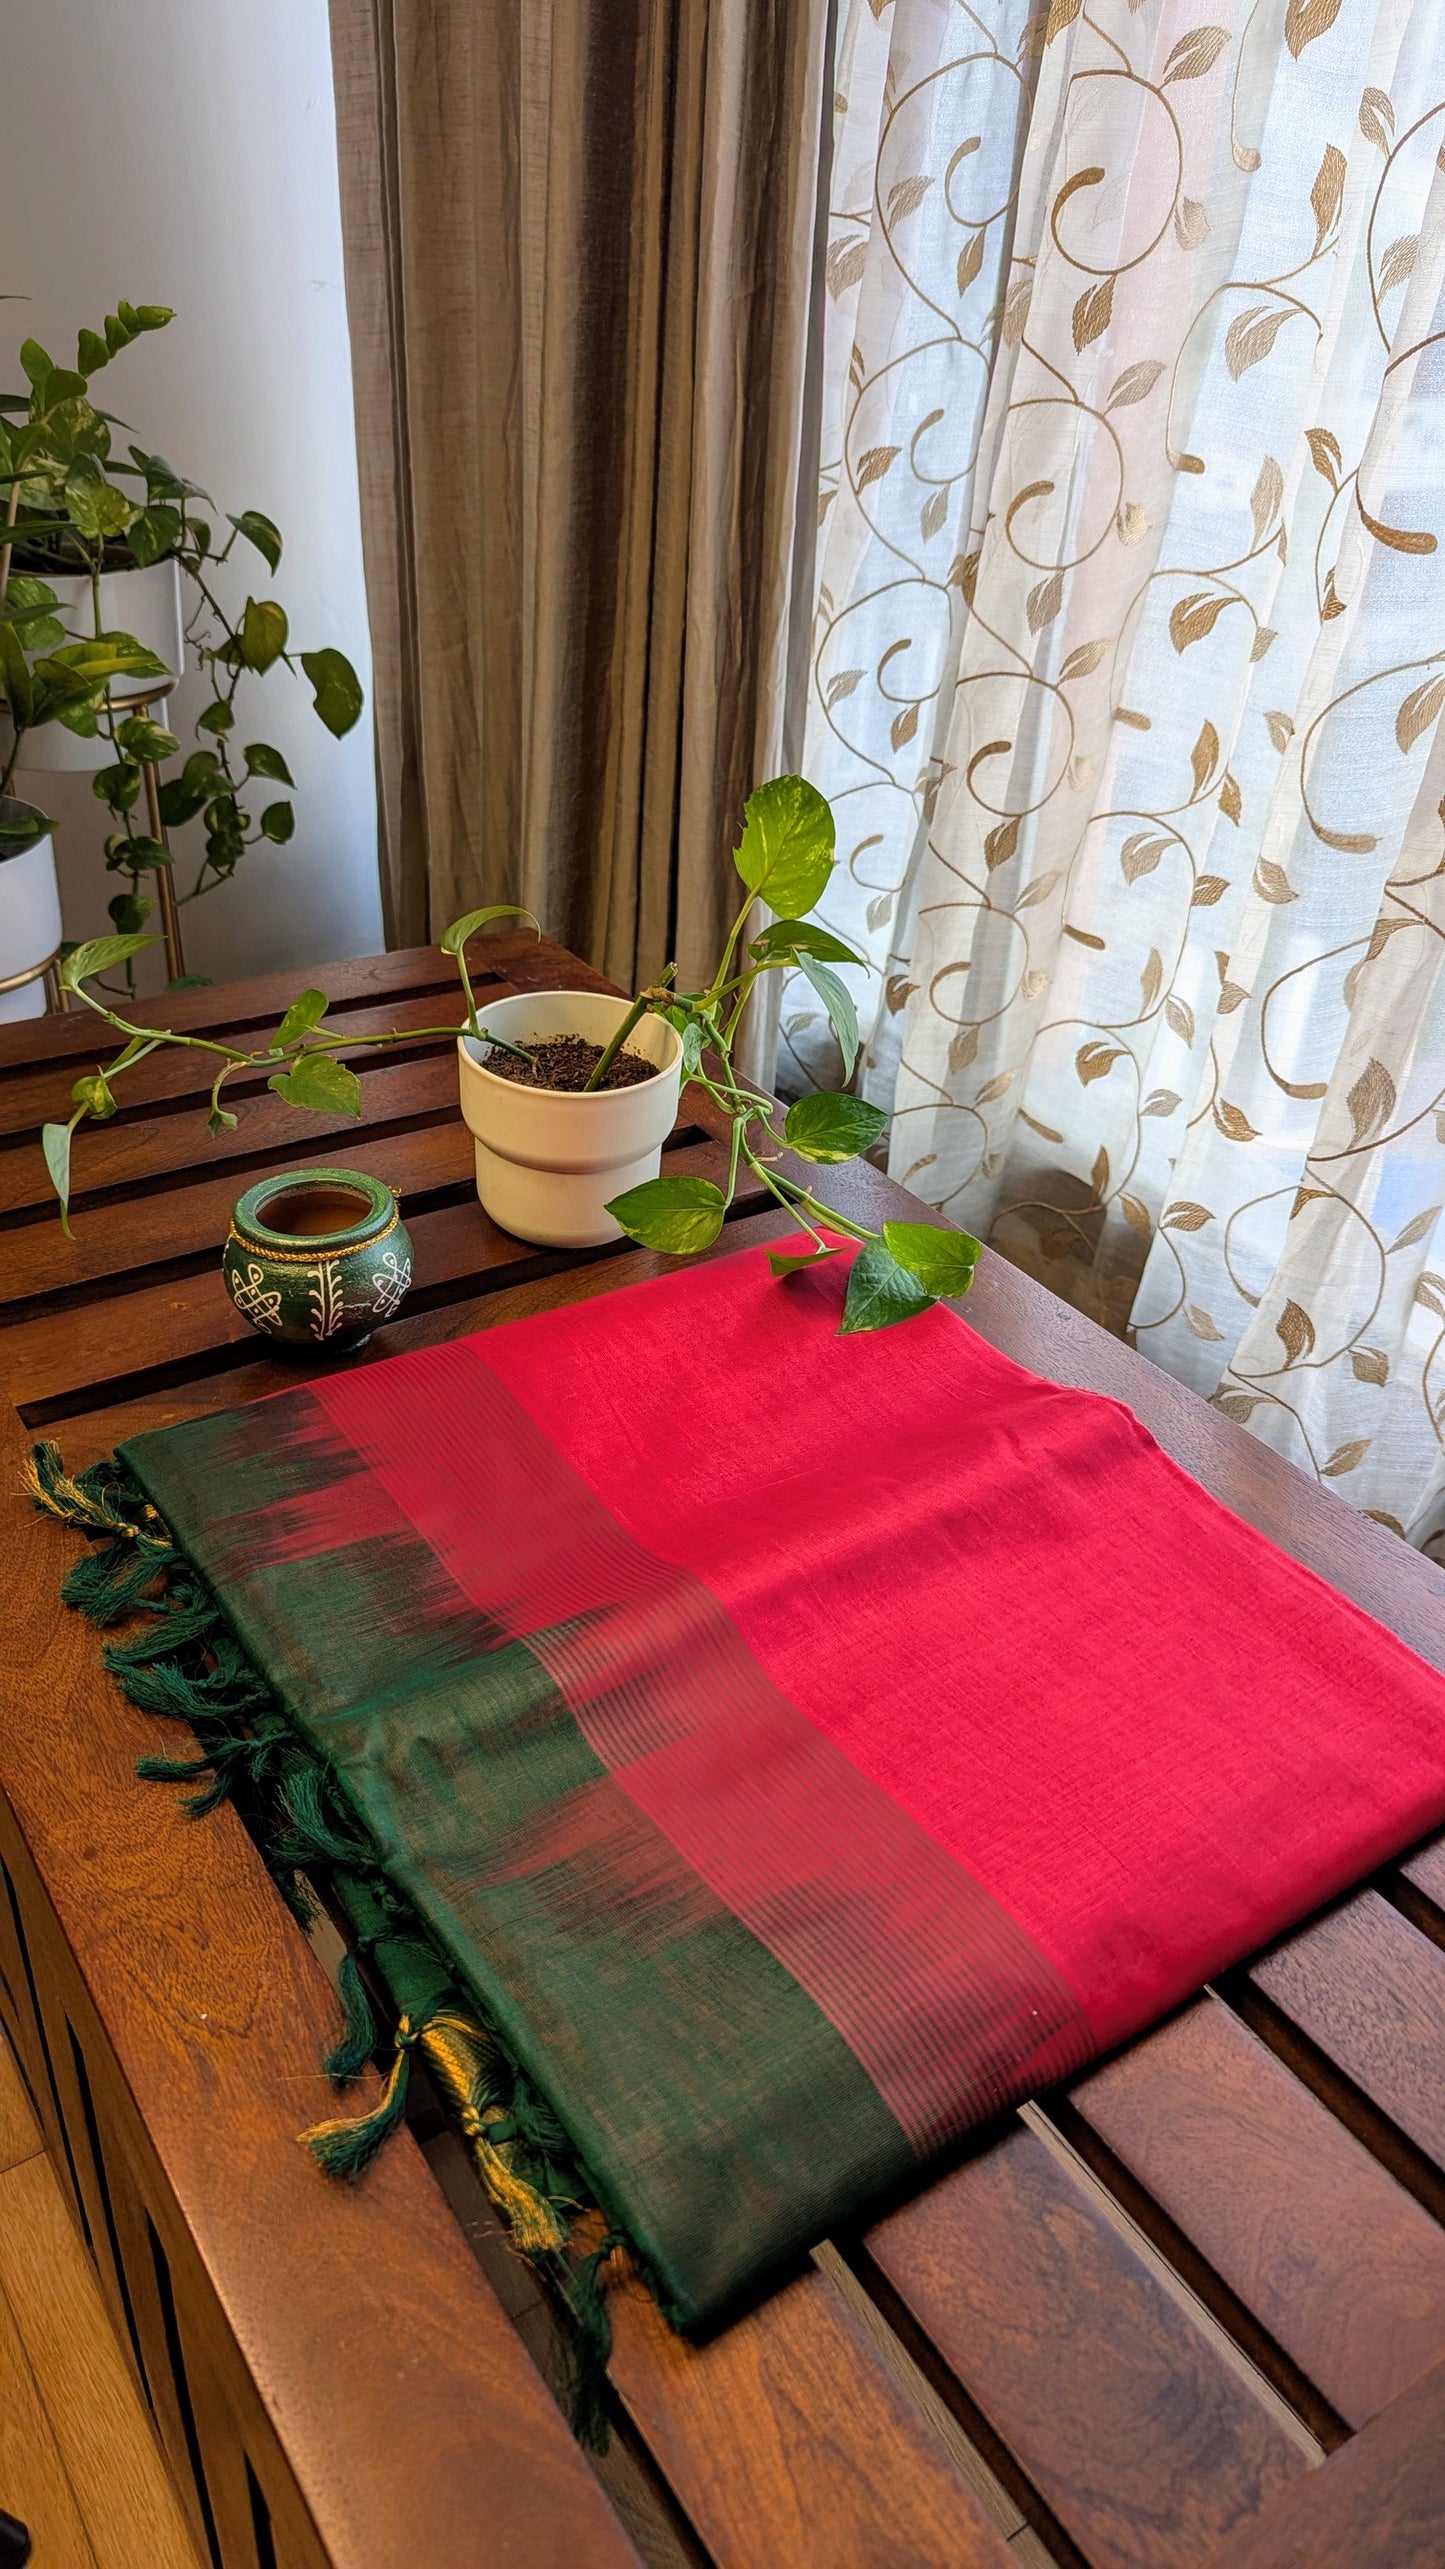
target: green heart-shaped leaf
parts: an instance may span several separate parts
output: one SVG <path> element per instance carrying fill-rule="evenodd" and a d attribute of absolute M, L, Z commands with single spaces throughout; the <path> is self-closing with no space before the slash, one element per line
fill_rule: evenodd
<path fill-rule="evenodd" d="M 278 568 L 283 550 L 283 541 L 280 532 L 272 522 L 260 512 L 248 510 L 229 517 L 230 524 L 261 553 L 273 575 Z"/>
<path fill-rule="evenodd" d="M 350 1069 L 327 1053 L 302 1053 L 286 1073 L 273 1075 L 267 1085 L 288 1103 L 321 1113 L 360 1116 L 362 1101 L 361 1083 Z"/>
<path fill-rule="evenodd" d="M 797 1251 L 769 1252 L 769 1264 L 774 1277 L 783 1278 L 813 1268 L 840 1254 L 836 1247 L 825 1246 Z"/>
<path fill-rule="evenodd" d="M 85 980 L 125 962 L 137 953 L 158 941 L 153 935 L 130 934 L 119 936 L 89 940 L 76 945 L 63 960 L 62 978 L 70 987 L 77 987 Z"/>
<path fill-rule="evenodd" d="M 742 882 L 774 911 L 800 918 L 818 901 L 832 872 L 836 829 L 827 799 L 802 776 L 782 776 L 757 787 L 745 806 L 745 828 L 733 860 Z"/>
<path fill-rule="evenodd" d="M 625 1234 L 643 1246 L 671 1255 L 690 1255 L 711 1245 L 722 1229 L 726 1201 L 716 1184 L 700 1178 L 660 1178 L 631 1189 L 606 1206 Z"/>
<path fill-rule="evenodd" d="M 351 663 L 339 650 L 325 648 L 301 654 L 302 666 L 313 687 L 315 711 L 327 729 L 336 737 L 342 736 L 354 725 L 362 710 L 364 699 L 362 688 Z"/>
<path fill-rule="evenodd" d="M 288 635 L 288 622 L 284 611 L 277 602 L 247 598 L 240 628 L 240 649 L 245 666 L 261 675 L 273 665 L 285 649 Z"/>
<path fill-rule="evenodd" d="M 858 1255 L 851 1270 L 840 1334 L 849 1334 L 891 1327 L 930 1308 L 935 1297 L 924 1289 L 914 1275 L 898 1263 L 882 1239 L 870 1242 Z"/>
<path fill-rule="evenodd" d="M 298 995 L 289 1006 L 280 1024 L 276 1040 L 278 1047 L 284 1048 L 297 1041 L 321 1020 L 330 1004 L 327 995 L 319 989 L 308 988 Z"/>
<path fill-rule="evenodd" d="M 71 1128 L 69 1124 L 45 1123 L 42 1128 L 42 1147 L 48 1172 L 60 1204 L 63 1231 L 68 1238 L 73 1237 L 68 1214 L 69 1203 Z"/>
<path fill-rule="evenodd" d="M 524 918 L 541 935 L 540 925 L 530 911 L 517 905 L 493 904 L 471 911 L 449 924 L 439 940 L 441 951 L 455 956 L 477 931 L 492 920 L 505 917 Z"/>
<path fill-rule="evenodd" d="M 799 967 L 823 1001 L 843 1057 L 843 1074 L 845 1079 L 851 1078 L 859 1047 L 859 1031 L 856 1009 L 850 992 L 832 969 L 806 952 L 798 952 Z"/>
<path fill-rule="evenodd" d="M 883 1240 L 891 1253 L 918 1281 L 925 1291 L 939 1299 L 966 1294 L 972 1283 L 980 1251 L 980 1242 L 965 1233 L 932 1225 L 889 1222 L 883 1225 Z"/>
<path fill-rule="evenodd" d="M 867 959 L 839 937 L 814 923 L 792 918 L 780 918 L 772 923 L 753 943 L 750 950 L 755 958 L 763 961 L 786 960 L 806 953 L 823 962 L 845 962 L 871 970 Z"/>
<path fill-rule="evenodd" d="M 835 1164 L 851 1160 L 872 1147 L 886 1127 L 889 1118 L 883 1110 L 851 1095 L 813 1093 L 798 1100 L 788 1110 L 783 1132 L 790 1147 L 810 1161 Z"/>

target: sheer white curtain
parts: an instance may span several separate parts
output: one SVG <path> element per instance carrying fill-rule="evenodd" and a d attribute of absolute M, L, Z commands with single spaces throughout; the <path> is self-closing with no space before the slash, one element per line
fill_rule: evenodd
<path fill-rule="evenodd" d="M 894 1172 L 1355 1501 L 1423 1544 L 1445 1531 L 1445 821 L 1445 22 L 1439 0 L 1256 0 L 1256 5 L 1057 0 L 1046 18 L 930 0 L 845 0 L 839 50 L 826 441 L 807 771 L 838 802 L 843 857 L 833 921 L 869 951 L 867 1092 L 894 1107 Z M 802 994 L 789 993 L 783 1023 L 796 1079 L 822 1075 L 828 1048 Z"/>

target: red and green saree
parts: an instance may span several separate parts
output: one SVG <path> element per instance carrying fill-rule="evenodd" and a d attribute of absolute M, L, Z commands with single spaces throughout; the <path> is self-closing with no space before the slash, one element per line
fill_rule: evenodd
<path fill-rule="evenodd" d="M 677 2323 L 703 2322 L 1008 2103 L 1067 2076 L 1445 1817 L 1445 1682 L 1387 1632 L 1215 1502 L 1165 1457 L 1126 1408 L 1031 1377 L 943 1308 L 882 1334 L 838 1335 L 845 1258 L 779 1285 L 752 1251 L 465 1340 L 321 1377 L 260 1404 L 137 1438 L 122 1457 L 346 1816 L 341 1869 L 365 1856 L 451 1986 L 525 2074 Z"/>

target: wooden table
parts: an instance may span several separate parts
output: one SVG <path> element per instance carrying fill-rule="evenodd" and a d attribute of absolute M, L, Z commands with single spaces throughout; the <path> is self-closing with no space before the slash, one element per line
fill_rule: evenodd
<path fill-rule="evenodd" d="M 916 2201 L 820 2251 L 760 2308 L 701 2350 L 672 2337 L 635 2287 L 615 2299 L 618 2435 L 599 2474 L 572 2444 L 544 2384 L 550 2318 L 497 2234 L 458 2145 L 426 2110 L 354 2194 L 322 2184 L 293 2135 L 324 2106 L 317 2055 L 338 2021 L 323 1965 L 282 1908 L 234 1815 L 188 1822 L 176 1796 L 132 1777 L 157 1732 L 98 1671 L 95 1635 L 55 1603 L 72 1541 L 17 1500 L 3 1506 L 6 1693 L 0 1740 L 0 2008 L 203 2550 L 230 2569 L 333 2562 L 340 2569 L 746 2564 L 748 2569 L 970 2569 L 1052 2561 L 1101 2569 L 1401 2569 L 1445 2562 L 1445 1851 L 1427 1844 L 1116 2058 L 996 2128 Z M 479 1211 L 447 1047 L 368 1068 L 361 1126 L 305 1117 L 259 1089 L 234 1133 L 207 1144 L 190 1056 L 149 1060 L 113 1126 L 78 1138 L 74 1245 L 52 1212 L 34 1133 L 96 1056 L 90 1027 L 72 1016 L 0 1033 L 0 1215 L 8 1453 L 43 1428 L 78 1466 L 138 1429 L 252 1398 L 298 1376 L 266 1354 L 222 1294 L 217 1253 L 234 1195 L 274 1165 L 337 1157 L 399 1185 L 419 1258 L 412 1299 L 362 1360 L 609 1290 L 654 1269 L 644 1252 L 542 1253 L 500 1234 Z M 973 1327 L 1041 1373 L 1122 1396 L 1198 1480 L 1445 1666 L 1439 1572 L 1003 1263 L 985 1256 L 967 1312 Z M 452 970 L 426 949 L 333 968 L 323 976 L 356 1033 L 452 1017 Z M 297 984 L 294 974 L 177 997 L 174 1023 L 266 1031 Z M 598 981 L 555 950 L 498 938 L 485 989 Z M 717 1128 L 688 1101 L 666 1165 L 716 1174 Z M 835 1173 L 839 1208 L 918 1211 L 870 1169 Z M 780 1225 L 745 1198 L 726 1242 L 768 1238 Z"/>

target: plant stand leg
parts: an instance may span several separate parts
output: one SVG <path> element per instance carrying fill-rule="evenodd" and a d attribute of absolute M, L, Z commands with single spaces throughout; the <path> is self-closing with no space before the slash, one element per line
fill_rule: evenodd
<path fill-rule="evenodd" d="M 168 979 L 173 981 L 183 977 L 186 968 L 171 864 L 167 863 L 154 869 Z M 160 809 L 158 768 L 154 762 L 142 760 L 142 767 L 151 835 L 162 845 L 168 847 L 168 840 Z"/>

